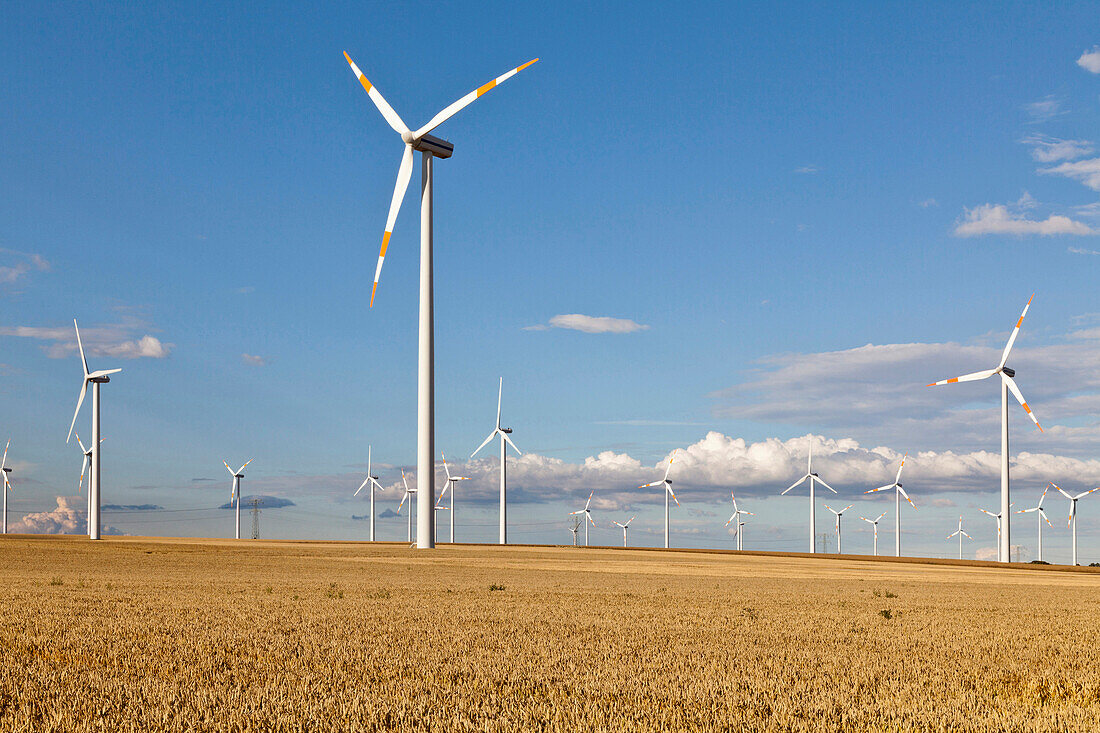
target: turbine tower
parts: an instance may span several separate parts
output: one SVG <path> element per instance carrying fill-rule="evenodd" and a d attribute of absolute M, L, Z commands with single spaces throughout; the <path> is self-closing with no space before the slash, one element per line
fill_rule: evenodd
<path fill-rule="evenodd" d="M 826 504 L 825 507 L 836 516 L 835 528 L 838 546 L 837 555 L 842 554 L 841 518 L 844 512 L 851 508 L 852 504 L 838 511 L 833 509 Z"/>
<path fill-rule="evenodd" d="M 450 511 L 450 542 L 455 544 L 455 491 L 457 482 L 470 479 L 469 477 L 455 476 L 451 476 L 449 472 L 449 468 L 444 454 L 443 459 L 447 483 L 441 494 L 440 502 L 442 498 L 449 488 L 451 494 Z"/>
<path fill-rule="evenodd" d="M 593 489 L 583 509 L 569 513 L 572 515 L 583 515 L 583 518 L 588 519 L 585 523 L 585 541 L 584 546 L 588 548 L 589 544 L 588 527 L 590 522 L 593 527 L 594 525 L 589 508 L 594 493 Z"/>
<path fill-rule="evenodd" d="M 809 483 L 809 553 L 814 554 L 816 550 L 816 513 L 815 482 L 819 482 L 835 494 L 835 490 L 820 478 L 812 469 L 812 441 L 809 447 L 807 469 L 807 473 L 780 494 L 784 495 L 801 484 L 808 479 Z"/>
<path fill-rule="evenodd" d="M 973 539 L 963 530 L 962 523 L 962 516 L 960 515 L 958 523 L 958 529 L 946 538 L 949 539 L 958 535 L 959 541 L 959 559 L 962 560 L 963 558 L 962 539 L 964 536 L 968 539 Z"/>
<path fill-rule="evenodd" d="M 669 497 L 671 497 L 678 507 L 681 506 L 672 489 L 672 482 L 668 477 L 675 454 L 673 453 L 666 468 L 666 472 L 663 479 L 639 486 L 638 488 L 648 488 L 663 485 L 665 491 L 664 501 L 665 499 L 664 532 L 665 537 L 664 546 L 666 549 L 670 547 Z"/>
<path fill-rule="evenodd" d="M 1042 522 L 1046 521 L 1048 526 L 1052 526 L 1042 507 L 1044 499 L 1052 484 L 1048 484 L 1045 488 L 1036 507 L 1019 510 L 1015 513 L 1027 513 L 1036 512 L 1038 523 L 1038 547 L 1037 560 L 1043 562 L 1043 548 L 1042 539 L 1043 533 L 1042 526 Z"/>
<path fill-rule="evenodd" d="M 1064 496 L 1071 501 L 1071 508 L 1069 516 L 1068 527 L 1072 528 L 1072 563 L 1074 566 L 1078 565 L 1077 540 L 1077 517 L 1076 508 L 1078 500 L 1100 489 L 1099 487 L 1086 491 L 1076 495 L 1071 495 L 1055 484 L 1055 488 Z"/>
<path fill-rule="evenodd" d="M 735 523 L 736 550 L 743 550 L 742 531 L 742 527 L 746 524 L 741 519 L 741 515 L 753 515 L 753 513 L 745 510 L 739 510 L 737 504 L 734 492 L 731 492 L 731 496 L 734 512 L 725 525 L 727 528 L 731 523 Z"/>
<path fill-rule="evenodd" d="M 506 444 L 511 446 L 520 456 L 523 452 L 519 450 L 508 436 L 513 432 L 511 428 L 505 428 L 501 427 L 502 376 L 498 388 L 498 407 L 496 421 L 496 426 L 481 445 L 471 454 L 471 459 L 496 436 L 500 436 L 500 505 L 499 528 L 499 545 L 507 544 L 507 526 L 506 519 L 507 511 L 506 488 Z"/>
<path fill-rule="evenodd" d="M 250 459 L 235 472 L 231 469 L 227 461 L 223 460 L 223 463 L 232 477 L 231 500 L 231 506 L 235 506 L 236 512 L 235 529 L 235 539 L 241 539 L 240 497 L 240 481 L 243 476 L 244 469 L 254 460 Z"/>
<path fill-rule="evenodd" d="M 8 491 L 13 489 L 11 483 L 9 476 L 13 469 L 6 466 L 6 459 L 10 445 L 10 440 L 9 438 L 4 450 L 3 456 L 0 460 L 0 476 L 2 474 L 3 488 L 2 533 L 6 535 L 8 523 L 7 520 L 7 499 Z"/>
<path fill-rule="evenodd" d="M 378 480 L 378 476 L 373 475 L 371 469 L 372 465 L 371 446 L 368 444 L 368 467 L 367 476 L 356 491 L 353 496 L 357 496 L 363 489 L 369 486 L 370 498 L 370 515 L 369 538 L 371 542 L 375 542 L 375 508 L 374 493 L 376 488 L 383 491 L 385 490 Z"/>
<path fill-rule="evenodd" d="M 412 174 L 414 151 L 421 152 L 421 234 L 418 373 L 418 428 L 417 475 L 420 486 L 420 510 L 418 530 L 418 548 L 429 549 L 433 546 L 434 536 L 432 525 L 434 518 L 434 332 L 433 255 L 433 159 L 448 159 L 453 152 L 453 144 L 427 134 L 487 92 L 537 61 L 537 58 L 494 79 L 466 95 L 442 110 L 419 130 L 411 131 L 398 115 L 345 52 L 345 57 L 355 75 L 391 128 L 401 136 L 404 148 L 389 209 L 372 288 L 371 303 L 372 308 L 383 263 L 395 222 Z"/>
<path fill-rule="evenodd" d="M 879 517 L 873 520 L 865 517 L 859 517 L 864 521 L 870 523 L 873 527 L 874 532 L 873 551 L 873 556 L 878 556 L 877 548 L 878 530 L 878 524 L 885 515 L 886 517 L 886 512 L 883 512 Z"/>
<path fill-rule="evenodd" d="M 628 527 L 635 517 L 636 515 L 627 520 L 628 521 L 624 523 L 620 523 L 616 521 L 612 523 L 622 528 L 624 534 L 623 547 L 628 547 Z"/>
<path fill-rule="evenodd" d="M 397 513 L 399 514 L 407 498 L 410 504 L 408 519 L 408 533 L 407 540 L 411 545 L 412 541 L 412 524 L 413 504 L 411 500 L 412 495 L 417 494 L 417 490 L 408 488 L 406 476 L 402 468 L 402 479 L 404 486 L 404 493 L 398 508 Z M 417 527 L 418 541 L 421 530 L 420 524 L 418 522 Z"/>
<path fill-rule="evenodd" d="M 907 452 L 900 465 L 894 483 L 883 486 L 864 492 L 865 493 L 873 493 L 893 489 L 895 490 L 895 532 L 896 556 L 901 557 L 900 503 L 900 496 L 904 496 L 911 506 L 916 510 L 915 506 L 908 495 L 904 490 L 900 481 L 900 477 L 907 457 Z"/>
<path fill-rule="evenodd" d="M 998 546 L 998 561 L 1007 563 L 1010 559 L 1010 522 L 1009 439 L 1009 428 L 1008 393 L 1011 392 L 1041 432 L 1041 427 L 1014 380 L 1016 371 L 1008 367 L 1006 363 L 1034 295 L 1029 299 L 1014 328 L 1003 351 L 1000 362 L 996 368 L 973 373 L 933 383 L 927 386 L 936 386 L 960 382 L 980 380 L 999 375 L 1001 382 L 1001 502 L 1000 513 L 1004 518 L 1004 531 L 999 535 Z"/>
<path fill-rule="evenodd" d="M 92 384 L 92 433 L 91 442 L 94 448 L 91 460 L 91 466 L 88 521 L 88 535 L 90 540 L 99 540 L 101 536 L 100 525 L 101 464 L 100 427 L 100 385 L 110 381 L 109 375 L 121 372 L 121 369 L 102 370 L 90 372 L 83 348 L 78 326 L 74 317 L 74 325 L 83 367 L 83 381 L 66 444 L 71 439 L 77 418 L 87 391 L 88 383 Z"/>

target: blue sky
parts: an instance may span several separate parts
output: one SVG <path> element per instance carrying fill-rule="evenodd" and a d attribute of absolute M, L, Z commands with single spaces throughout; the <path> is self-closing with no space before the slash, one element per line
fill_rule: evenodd
<path fill-rule="evenodd" d="M 850 497 L 894 471 L 896 454 L 928 452 L 907 469 L 919 505 L 908 546 L 928 554 L 951 554 L 942 541 L 961 511 L 977 525 L 997 483 L 980 452 L 997 450 L 995 385 L 961 386 L 930 396 L 924 383 L 987 366 L 1031 292 L 1037 294 L 1017 348 L 1020 385 L 1048 430 L 1041 437 L 1015 409 L 1012 444 L 1029 453 L 1016 490 L 1037 494 L 1048 479 L 1087 489 L 1099 481 L 1096 381 L 1088 367 L 1100 353 L 1094 292 L 1100 251 L 1095 134 L 1100 111 L 1100 60 L 1090 4 L 925 5 L 639 6 L 384 3 L 250 9 L 191 6 L 10 8 L 0 35 L 5 109 L 0 131 L 0 421 L 17 461 L 15 512 L 48 512 L 75 486 L 80 452 L 62 442 L 80 383 L 70 330 L 75 315 L 92 338 L 93 366 L 125 369 L 104 391 L 106 504 L 155 504 L 179 512 L 116 512 L 107 519 L 126 532 L 210 535 L 230 532 L 224 460 L 251 465 L 243 489 L 295 501 L 263 516 L 267 534 L 299 537 L 365 537 L 364 503 L 350 500 L 371 443 L 389 485 L 414 461 L 418 218 L 412 192 L 396 225 L 374 309 L 365 306 L 402 146 L 346 67 L 345 49 L 410 125 L 417 126 L 462 94 L 536 55 L 542 60 L 439 127 L 457 152 L 436 166 L 437 446 L 454 458 L 467 457 L 492 426 L 496 380 L 505 376 L 505 420 L 530 462 L 514 471 L 516 539 L 567 542 L 563 515 L 596 488 L 606 520 L 638 512 L 636 542 L 658 544 L 659 498 L 634 491 L 673 450 L 696 446 L 696 474 L 683 474 L 682 544 L 733 545 L 723 528 L 730 488 L 755 499 L 758 547 L 802 549 L 804 502 L 773 496 L 795 478 L 811 433 Z M 494 536 L 493 462 L 469 464 L 469 539 Z M 644 327 L 627 333 L 591 333 L 548 325 L 569 314 L 625 319 Z M 740 461 L 727 439 L 785 446 L 765 464 Z M 403 537 L 403 518 L 380 523 L 382 537 Z M 578 467 L 606 450 L 614 455 L 587 474 Z M 1082 505 L 1084 538 L 1100 539 Z M 593 539 L 616 541 L 602 526 Z"/>

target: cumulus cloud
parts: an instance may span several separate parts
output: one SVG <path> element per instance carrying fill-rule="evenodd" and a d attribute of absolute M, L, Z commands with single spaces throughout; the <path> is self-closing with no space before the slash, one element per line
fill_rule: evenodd
<path fill-rule="evenodd" d="M 27 514 L 20 520 L 9 526 L 9 532 L 20 534 L 87 534 L 86 499 L 81 497 L 56 496 L 57 507 L 51 511 Z M 103 535 L 119 535 L 123 534 L 120 530 L 109 526 L 102 526 L 101 531 Z"/>
<path fill-rule="evenodd" d="M 1087 71 L 1094 74 L 1100 74 L 1100 46 L 1094 46 L 1092 50 L 1087 50 L 1083 52 L 1081 56 L 1077 59 L 1076 64 Z"/>
<path fill-rule="evenodd" d="M 599 316 L 591 316 L 580 314 L 564 314 L 552 317 L 547 325 L 538 325 L 525 327 L 525 330 L 546 330 L 550 328 L 557 328 L 581 331 L 587 333 L 629 333 L 649 329 L 648 325 L 640 324 L 632 320 L 627 319 Z"/>
<path fill-rule="evenodd" d="M 1024 215 L 1011 212 L 1005 205 L 984 204 L 971 209 L 967 209 L 963 219 L 956 224 L 954 234 L 960 237 L 969 237 L 993 234 L 1005 234 L 1018 236 L 1029 235 L 1051 236 L 1056 235 L 1093 235 L 1098 232 L 1085 224 L 1060 215 L 1052 215 L 1044 220 L 1027 219 Z"/>
<path fill-rule="evenodd" d="M 274 509 L 295 506 L 294 502 L 286 498 L 263 495 L 250 495 L 246 496 L 242 496 L 240 500 L 243 508 L 250 505 L 254 499 L 258 499 L 260 507 L 264 509 Z M 226 503 L 219 506 L 219 509 L 235 509 L 235 505 L 231 503 Z"/>
<path fill-rule="evenodd" d="M 12 264 L 0 265 L 0 285 L 15 283 L 32 271 L 49 271 L 50 263 L 44 258 L 38 254 L 0 248 L 0 255 L 4 255 Z"/>
<path fill-rule="evenodd" d="M 1034 134 L 1026 137 L 1019 142 L 1032 147 L 1030 154 L 1034 160 L 1044 163 L 1050 163 L 1062 160 L 1071 160 L 1095 152 L 1092 142 L 1081 140 L 1063 139 L 1041 134 Z"/>
<path fill-rule="evenodd" d="M 254 355 L 246 353 L 242 353 L 241 356 L 243 363 L 253 366 L 266 366 L 266 361 L 264 357 L 258 355 Z"/>
<path fill-rule="evenodd" d="M 100 356 L 124 359 L 152 358 L 157 359 L 167 358 L 174 346 L 148 334 L 139 337 L 136 333 L 149 327 L 143 320 L 125 316 L 119 323 L 81 328 L 81 336 L 85 352 L 89 357 Z M 67 358 L 78 350 L 75 330 L 70 326 L 46 327 L 18 326 L 0 328 L 0 336 L 27 338 L 46 342 L 42 347 L 49 358 Z"/>
<path fill-rule="evenodd" d="M 1057 166 L 1040 169 L 1038 173 L 1049 175 L 1060 175 L 1077 181 L 1094 191 L 1100 191 L 1100 158 L 1089 159 L 1065 162 Z"/>

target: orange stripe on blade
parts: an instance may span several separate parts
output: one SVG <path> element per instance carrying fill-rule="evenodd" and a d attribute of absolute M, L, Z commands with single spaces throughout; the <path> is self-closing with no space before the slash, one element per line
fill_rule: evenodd
<path fill-rule="evenodd" d="M 959 381 L 958 378 L 951 378 L 947 380 L 946 379 L 946 383 L 956 383 Z"/>
<path fill-rule="evenodd" d="M 477 97 L 479 97 L 496 86 L 497 83 L 495 79 L 478 88 L 476 92 Z"/>
<path fill-rule="evenodd" d="M 530 66 L 539 61 L 539 58 L 536 58 L 524 64 L 517 68 L 517 73 L 525 69 Z"/>
<path fill-rule="evenodd" d="M 1020 329 L 1023 320 L 1023 316 L 1021 316 L 1018 321 L 1016 325 L 1017 330 L 1019 327 Z"/>
<path fill-rule="evenodd" d="M 372 85 L 367 78 L 363 75 L 357 77 L 365 90 L 369 93 L 372 87 Z"/>
<path fill-rule="evenodd" d="M 379 257 L 384 258 L 386 254 L 389 242 L 392 232 L 386 231 L 384 234 Z"/>
<path fill-rule="evenodd" d="M 377 281 L 373 282 L 372 293 L 370 304 L 371 309 L 372 308 L 375 295 L 377 288 Z"/>

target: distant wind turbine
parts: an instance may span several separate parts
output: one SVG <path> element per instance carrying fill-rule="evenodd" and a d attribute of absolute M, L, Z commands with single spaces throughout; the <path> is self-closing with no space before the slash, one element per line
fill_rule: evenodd
<path fill-rule="evenodd" d="M 13 468 L 6 466 L 6 459 L 10 445 L 10 438 L 6 444 L 2 458 L 0 458 L 0 474 L 2 474 L 3 488 L 2 533 L 6 535 L 8 523 L 7 518 L 7 498 L 9 490 L 12 490 L 12 485 L 10 479 L 10 474 Z"/>
<path fill-rule="evenodd" d="M 973 539 L 963 530 L 962 523 L 962 516 L 960 515 L 958 522 L 958 529 L 946 538 L 949 539 L 958 535 L 959 541 L 959 560 L 963 559 L 963 554 L 962 539 L 964 536 L 968 539 Z"/>
<path fill-rule="evenodd" d="M 450 509 L 450 543 L 455 543 L 455 514 L 456 486 L 458 481 L 470 480 L 470 477 L 456 476 L 451 476 L 445 456 L 443 454 L 443 462 L 447 479 L 447 483 L 441 493 L 441 503 L 443 496 L 449 488 L 451 494 Z"/>
<path fill-rule="evenodd" d="M 1071 507 L 1069 516 L 1068 527 L 1072 528 L 1072 563 L 1074 566 L 1078 565 L 1077 540 L 1077 515 L 1076 508 L 1078 500 L 1100 489 L 1099 487 L 1086 491 L 1076 495 L 1071 495 L 1056 485 L 1053 486 L 1064 496 L 1071 501 Z"/>
<path fill-rule="evenodd" d="M 999 514 L 1004 517 L 1004 530 L 998 537 L 998 560 L 1007 563 L 1010 559 L 1010 532 L 1009 443 L 1009 428 L 1008 393 L 1011 392 L 1041 432 L 1041 427 L 1014 380 L 1016 372 L 1005 365 L 1034 296 L 1033 294 L 1025 306 L 1008 340 L 997 368 L 967 374 L 962 376 L 939 381 L 927 386 L 936 386 L 960 382 L 982 380 L 996 375 L 1000 375 L 1001 385 L 1001 506 Z"/>
<path fill-rule="evenodd" d="M 405 473 L 402 468 L 401 474 L 404 487 L 404 493 L 396 513 L 400 514 L 401 509 L 408 498 L 410 505 L 408 519 L 408 531 L 407 542 L 412 543 L 412 524 L 413 504 L 410 498 L 417 493 L 417 489 L 410 489 L 408 485 Z M 420 530 L 418 523 L 418 534 Z"/>
<path fill-rule="evenodd" d="M 1042 525 L 1043 521 L 1047 522 L 1048 526 L 1052 526 L 1042 507 L 1046 495 L 1049 489 L 1052 484 L 1048 484 L 1044 489 L 1036 507 L 1019 510 L 1015 513 L 1028 513 L 1037 512 L 1038 536 L 1038 544 L 1037 561 L 1043 562 L 1043 532 Z"/>
<path fill-rule="evenodd" d="M 509 437 L 512 432 L 512 428 L 502 428 L 501 420 L 502 377 L 498 389 L 498 407 L 496 421 L 496 426 L 481 445 L 471 454 L 471 459 L 496 436 L 500 436 L 500 505 L 499 528 L 499 545 L 507 544 L 507 525 L 506 518 L 507 510 L 506 469 L 506 444 L 511 446 L 518 454 L 522 454 Z"/>
<path fill-rule="evenodd" d="M 811 440 L 808 454 L 807 473 L 780 494 L 784 495 L 809 479 L 809 500 L 810 504 L 809 517 L 809 550 L 811 554 L 816 552 L 816 511 L 815 482 L 819 482 L 835 494 L 835 490 L 820 478 L 812 469 L 812 442 Z"/>
<path fill-rule="evenodd" d="M 78 433 L 74 433 L 74 437 L 76 437 L 79 447 L 83 455 L 82 469 L 78 483 L 78 494 L 82 493 L 82 487 L 85 474 L 91 463 L 94 447 L 85 447 L 80 438 Z M 88 517 L 91 513 L 91 493 L 89 490 L 88 501 Z M 106 439 L 101 437 L 100 444 Z"/>
<path fill-rule="evenodd" d="M 734 492 L 730 493 L 734 511 L 730 518 L 725 525 L 727 528 L 731 523 L 735 523 L 735 528 L 736 548 L 738 551 L 743 550 L 742 529 L 745 524 L 741 519 L 741 515 L 752 515 L 754 513 L 739 509 L 736 500 Z"/>
<path fill-rule="evenodd" d="M 838 511 L 833 509 L 828 505 L 826 503 L 825 507 L 836 516 L 835 528 L 837 539 L 837 554 L 842 554 L 841 518 L 844 512 L 851 508 L 852 504 Z"/>
<path fill-rule="evenodd" d="M 915 505 L 904 490 L 900 481 L 900 477 L 907 457 L 907 452 L 900 465 L 894 482 L 891 484 L 883 486 L 864 492 L 865 493 L 874 493 L 891 489 L 895 490 L 895 534 L 896 556 L 901 557 L 900 502 L 900 496 L 904 496 L 911 506 L 916 510 Z"/>
<path fill-rule="evenodd" d="M 648 488 L 663 485 L 665 494 L 664 498 L 665 502 L 664 527 L 664 546 L 666 549 L 670 547 L 670 529 L 669 512 L 670 508 L 669 501 L 670 496 L 679 508 L 680 504 L 672 489 L 672 482 L 668 477 L 675 456 L 675 452 L 669 459 L 663 479 L 639 486 L 638 488 Z"/>
<path fill-rule="evenodd" d="M 980 510 L 984 513 L 997 520 L 997 533 L 998 561 L 1000 561 L 1000 541 L 1002 534 L 1002 521 L 1003 517 L 1002 512 L 994 513 L 983 508 Z"/>
<path fill-rule="evenodd" d="M 588 527 L 590 522 L 592 526 L 596 526 L 592 519 L 589 507 L 594 494 L 594 490 L 592 491 L 583 509 L 569 513 L 572 515 L 583 515 L 583 518 L 588 520 L 585 523 L 585 547 L 589 547 L 589 542 Z"/>
<path fill-rule="evenodd" d="M 83 348 L 77 323 L 74 318 L 74 325 L 83 368 L 83 381 L 66 444 L 71 439 L 77 418 L 87 391 L 88 384 L 92 384 L 92 430 L 91 443 L 94 447 L 91 463 L 89 506 L 87 525 L 89 539 L 99 540 L 101 536 L 100 518 L 101 468 L 100 389 L 101 384 L 110 382 L 109 375 L 121 372 L 121 368 L 90 372 Z"/>
<path fill-rule="evenodd" d="M 251 463 L 253 459 L 250 459 L 235 472 L 231 469 L 227 461 L 223 460 L 224 465 L 233 478 L 231 492 L 231 505 L 234 505 L 236 510 L 236 531 L 235 538 L 239 540 L 241 536 L 240 501 L 240 481 L 243 477 L 243 470 Z"/>
<path fill-rule="evenodd" d="M 583 520 L 578 516 L 573 516 L 570 522 L 569 528 L 573 536 L 573 546 L 576 547 L 578 540 L 578 532 Z"/>
<path fill-rule="evenodd" d="M 370 515 L 369 538 L 371 542 L 375 542 L 375 501 L 374 493 L 376 489 L 384 491 L 384 487 L 378 482 L 378 477 L 372 474 L 372 463 L 371 446 L 368 444 L 368 467 L 367 476 L 356 491 L 353 496 L 357 496 L 363 489 L 369 487 L 370 501 Z"/>
<path fill-rule="evenodd" d="M 627 520 L 625 523 L 620 523 L 616 521 L 612 523 L 622 528 L 624 534 L 623 545 L 624 547 L 628 547 L 628 527 L 635 517 L 636 515 Z"/>
<path fill-rule="evenodd" d="M 874 533 L 873 554 L 874 556 L 878 556 L 877 548 L 878 530 L 878 524 L 885 515 L 886 517 L 886 512 L 883 512 L 879 517 L 873 520 L 865 517 L 860 517 L 863 521 L 867 522 L 873 526 Z"/>

